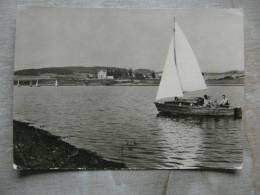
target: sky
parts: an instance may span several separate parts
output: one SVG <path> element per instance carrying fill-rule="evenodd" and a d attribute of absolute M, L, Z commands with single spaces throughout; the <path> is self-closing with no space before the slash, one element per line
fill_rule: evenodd
<path fill-rule="evenodd" d="M 170 38 L 172 34 L 173 22 L 174 17 L 186 36 L 195 54 L 203 72 L 223 72 L 233 70 L 244 70 L 244 48 L 243 15 L 242 10 L 238 9 L 113 9 L 109 8 L 105 9 L 100 8 L 96 9 L 84 8 L 32 8 L 20 7 L 17 12 L 15 54 L 15 70 L 31 68 L 56 67 L 63 66 L 109 66 L 129 68 L 135 69 L 140 68 L 145 68 L 160 71 L 163 69 L 169 46 Z"/>

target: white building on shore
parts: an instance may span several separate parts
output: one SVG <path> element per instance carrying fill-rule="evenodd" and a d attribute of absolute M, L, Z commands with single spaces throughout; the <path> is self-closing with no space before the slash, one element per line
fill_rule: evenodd
<path fill-rule="evenodd" d="M 107 79 L 107 71 L 105 70 L 99 70 L 97 74 L 97 78 L 100 79 Z"/>

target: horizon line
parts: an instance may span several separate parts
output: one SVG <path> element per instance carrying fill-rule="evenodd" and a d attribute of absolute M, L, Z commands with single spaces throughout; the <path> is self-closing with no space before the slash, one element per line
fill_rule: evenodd
<path fill-rule="evenodd" d="M 88 66 L 81 65 L 77 66 L 58 66 L 48 67 L 32 68 L 27 68 L 19 69 L 15 69 L 14 72 L 18 71 L 27 70 L 35 70 L 40 69 L 57 68 L 89 68 L 98 67 L 96 68 L 100 67 L 101 69 L 101 67 L 106 68 L 113 68 L 130 69 L 134 70 L 143 69 L 150 70 L 156 72 L 163 72 L 163 70 L 155 70 L 148 68 L 136 68 L 134 69 L 130 67 L 124 67 L 110 66 L 100 65 L 92 66 Z M 230 69 L 230 70 L 218 72 L 202 71 L 200 72 L 205 73 L 223 73 L 235 71 L 245 72 L 244 68 L 243 70 L 235 69 Z"/>

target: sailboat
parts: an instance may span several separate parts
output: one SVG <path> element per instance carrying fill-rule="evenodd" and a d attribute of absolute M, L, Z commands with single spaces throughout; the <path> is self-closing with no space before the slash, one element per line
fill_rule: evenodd
<path fill-rule="evenodd" d="M 162 76 L 158 90 L 156 98 L 155 105 L 158 111 L 163 114 L 165 113 L 177 116 L 186 115 L 209 116 L 234 116 L 238 118 L 242 118 L 242 112 L 241 108 L 236 108 L 230 107 L 226 108 L 222 107 L 213 107 L 215 108 L 201 106 L 196 104 L 196 98 L 190 99 L 183 99 L 184 94 L 189 92 L 208 89 L 204 79 L 197 60 L 195 55 L 185 35 L 180 27 L 174 18 L 174 25 L 169 47 Z M 181 100 L 177 102 L 172 100 Z"/>
<path fill-rule="evenodd" d="M 55 83 L 55 87 L 58 87 L 58 81 L 56 79 Z"/>
<path fill-rule="evenodd" d="M 37 79 L 35 86 L 38 87 L 39 87 L 39 84 Z"/>

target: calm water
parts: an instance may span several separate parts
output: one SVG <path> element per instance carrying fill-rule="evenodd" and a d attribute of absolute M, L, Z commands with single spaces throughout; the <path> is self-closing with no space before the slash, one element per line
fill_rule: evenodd
<path fill-rule="evenodd" d="M 196 168 L 201 167 L 224 168 L 231 168 L 240 166 L 242 159 L 241 135 L 242 129 L 241 120 L 235 120 L 231 118 L 169 118 L 157 117 L 157 111 L 153 103 L 157 90 L 157 86 L 107 86 L 39 87 L 15 87 L 14 98 L 14 119 L 29 122 L 33 125 L 42 128 L 62 137 L 66 141 L 78 147 L 87 149 L 95 152 L 107 159 L 126 163 L 129 168 L 137 169 L 142 168 Z M 225 93 L 234 105 L 241 105 L 243 98 L 243 86 L 212 86 L 206 91 L 191 95 L 200 95 L 207 93 L 215 97 L 220 98 L 221 94 Z"/>

